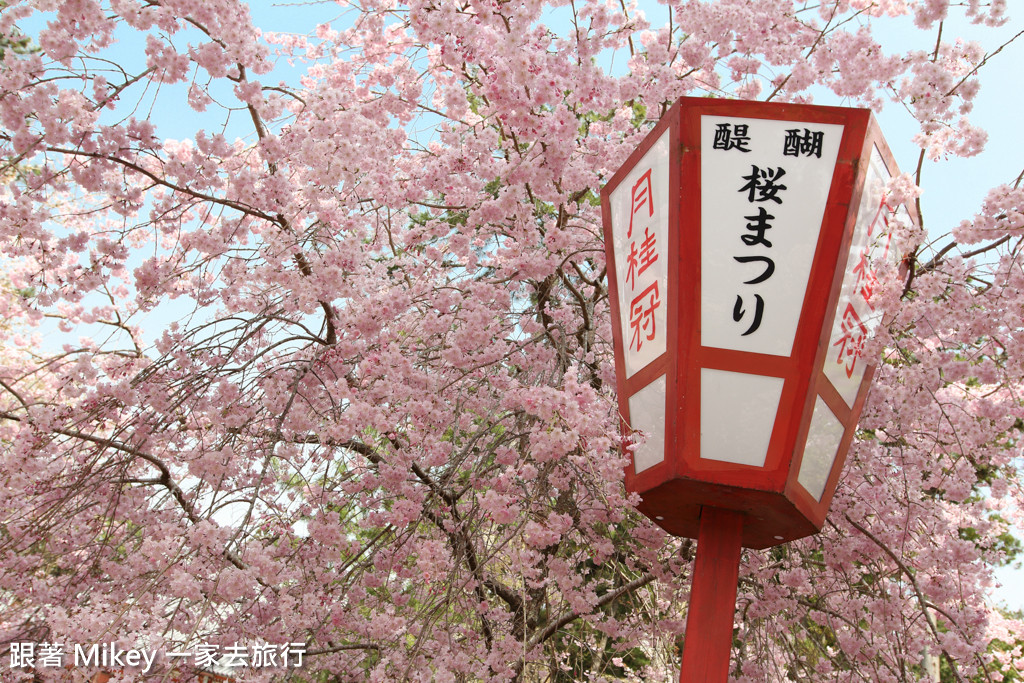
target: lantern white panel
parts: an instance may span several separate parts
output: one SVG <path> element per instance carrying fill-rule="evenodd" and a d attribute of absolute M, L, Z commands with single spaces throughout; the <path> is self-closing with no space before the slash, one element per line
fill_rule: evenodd
<path fill-rule="evenodd" d="M 667 129 L 610 195 L 614 259 L 608 268 L 614 268 L 617 277 L 620 318 L 619 323 L 622 335 L 626 377 L 630 377 L 666 351 L 668 298 L 668 246 L 669 189 L 670 130 Z"/>
<path fill-rule="evenodd" d="M 662 375 L 658 378 L 628 398 L 631 429 L 644 432 L 646 439 L 633 453 L 635 473 L 639 473 L 664 461 L 665 457 L 665 426 L 666 376 Z"/>
<path fill-rule="evenodd" d="M 784 356 L 791 354 L 843 131 L 842 125 L 712 116 L 701 116 L 701 342 L 704 346 Z"/>
<path fill-rule="evenodd" d="M 732 372 L 705 368 L 701 370 L 700 458 L 705 459 L 757 466 L 764 465 L 784 383 L 782 378 Z"/>
<path fill-rule="evenodd" d="M 816 400 L 803 457 L 798 475 L 798 482 L 819 502 L 822 496 L 845 430 L 843 425 L 819 395 Z"/>
<path fill-rule="evenodd" d="M 831 332 L 823 373 L 850 407 L 854 404 L 867 364 L 861 358 L 865 343 L 872 337 L 880 322 L 880 317 L 871 300 L 878 286 L 876 272 L 881 263 L 899 260 L 899 254 L 891 246 L 892 230 L 896 223 L 910 222 L 906 207 L 890 207 L 886 204 L 885 191 L 886 185 L 891 176 L 876 147 L 872 155 L 860 204 L 850 252 L 845 264 L 845 274 Z"/>

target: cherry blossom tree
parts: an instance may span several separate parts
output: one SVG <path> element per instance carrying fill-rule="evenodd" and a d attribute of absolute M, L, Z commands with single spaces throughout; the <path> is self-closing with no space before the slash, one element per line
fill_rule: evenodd
<path fill-rule="evenodd" d="M 906 109 L 917 122 L 921 160 L 982 154 L 986 137 L 967 117 L 1000 43 L 967 43 L 943 30 L 952 13 L 993 30 L 1008 21 L 1006 0 L 676 0 L 649 6 L 577 0 L 370 0 L 321 6 L 323 22 L 297 33 L 277 30 L 236 0 L 5 0 L 0 11 L 0 234 L 4 269 L 0 417 L 0 645 L 12 657 L 14 644 L 110 644 L 189 654 L 198 648 L 290 644 L 304 652 L 302 668 L 240 666 L 243 680 L 498 681 L 674 680 L 683 640 L 692 543 L 667 536 L 635 512 L 620 480 L 626 460 L 617 417 L 598 191 L 673 101 L 684 94 Z M 1017 553 L 1024 365 L 1024 188 L 1008 177 L 971 216 L 923 216 L 932 236 L 899 234 L 909 270 L 886 275 L 877 300 L 891 321 L 874 345 L 884 358 L 826 528 L 818 537 L 744 555 L 733 662 L 735 680 L 910 681 L 923 676 L 922 657 L 938 658 L 948 681 L 1020 680 L 1022 623 L 991 607 L 992 569 Z M 905 15 L 932 49 L 882 44 L 875 31 Z M 912 157 L 892 190 L 895 200 L 914 201 L 924 164 Z M 128 679 L 160 678 L 183 661 L 164 658 Z M 37 664 L 9 671 L 50 681 L 65 671 Z"/>

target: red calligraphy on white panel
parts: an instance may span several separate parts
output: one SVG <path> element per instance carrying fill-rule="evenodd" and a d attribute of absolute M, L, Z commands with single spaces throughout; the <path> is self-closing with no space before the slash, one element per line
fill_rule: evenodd
<path fill-rule="evenodd" d="M 655 281 L 631 301 L 630 309 L 630 319 L 629 324 L 632 332 L 629 347 L 637 351 L 641 349 L 644 341 L 649 341 L 655 339 L 656 331 L 654 312 L 660 305 L 660 298 L 658 286 L 659 282 Z"/>
<path fill-rule="evenodd" d="M 845 366 L 845 371 L 848 378 L 852 377 L 857 361 L 861 357 L 868 335 L 868 331 L 858 315 L 852 303 L 848 303 L 841 321 L 841 338 L 832 344 L 839 347 L 837 363 Z"/>
<path fill-rule="evenodd" d="M 647 218 L 653 217 L 654 208 L 653 199 L 652 183 L 651 179 L 652 169 L 648 169 L 637 181 L 632 188 L 630 220 L 630 224 L 627 233 L 627 238 L 632 236 L 634 221 L 637 214 L 640 213 L 642 208 L 646 205 L 648 211 Z"/>

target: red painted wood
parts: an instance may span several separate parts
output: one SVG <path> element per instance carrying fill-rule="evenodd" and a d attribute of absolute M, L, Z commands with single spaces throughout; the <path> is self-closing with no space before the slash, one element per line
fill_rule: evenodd
<path fill-rule="evenodd" d="M 680 683 L 726 683 L 728 676 L 740 557 L 744 515 L 736 511 L 704 506 L 701 510 L 697 551 L 688 613 L 681 672 Z"/>

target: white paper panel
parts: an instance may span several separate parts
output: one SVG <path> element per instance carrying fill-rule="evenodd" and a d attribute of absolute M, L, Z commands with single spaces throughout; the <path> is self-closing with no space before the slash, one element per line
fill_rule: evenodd
<path fill-rule="evenodd" d="M 844 126 L 787 121 L 701 116 L 701 341 L 704 346 L 788 356 L 792 349 Z"/>
<path fill-rule="evenodd" d="M 614 266 L 617 277 L 620 321 L 625 357 L 625 376 L 630 377 L 666 351 L 668 278 L 669 148 L 670 133 L 668 129 L 610 195 L 614 258 Z"/>
<path fill-rule="evenodd" d="M 880 322 L 880 317 L 871 305 L 871 296 L 877 284 L 874 274 L 880 262 L 897 260 L 900 256 L 890 246 L 893 222 L 909 222 L 909 216 L 904 205 L 894 211 L 884 203 L 884 189 L 891 176 L 876 148 L 872 155 L 860 204 L 850 253 L 845 265 L 845 274 L 832 328 L 824 369 L 824 373 L 849 406 L 853 406 L 867 365 L 860 357 L 865 342 L 870 339 Z"/>
<path fill-rule="evenodd" d="M 798 477 L 798 481 L 816 500 L 820 501 L 844 432 L 843 426 L 819 395 L 816 401 Z"/>
<path fill-rule="evenodd" d="M 701 431 L 700 438 L 701 458 L 705 459 L 759 466 L 764 465 L 784 382 L 782 378 L 770 377 L 710 369 L 701 369 Z"/>
<path fill-rule="evenodd" d="M 647 436 L 646 441 L 633 452 L 635 472 L 638 473 L 664 461 L 665 455 L 665 421 L 666 377 L 663 375 L 658 378 L 631 396 L 628 401 L 632 429 L 644 432 Z"/>

